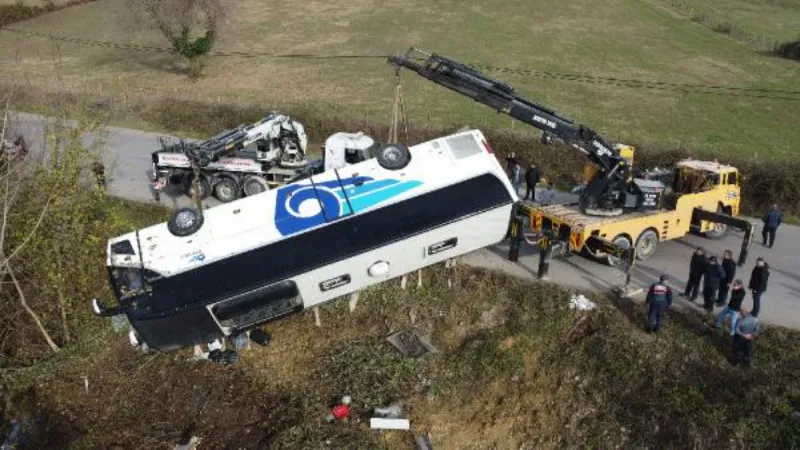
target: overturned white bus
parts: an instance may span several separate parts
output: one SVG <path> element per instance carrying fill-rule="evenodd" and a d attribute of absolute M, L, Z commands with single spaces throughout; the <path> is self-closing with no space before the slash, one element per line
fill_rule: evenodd
<path fill-rule="evenodd" d="M 370 150 L 374 158 L 336 170 L 327 171 L 273 190 L 212 208 L 200 215 L 191 208 L 179 209 L 170 221 L 109 240 L 107 263 L 109 277 L 118 305 L 108 308 L 93 298 L 94 313 L 103 316 L 126 314 L 139 340 L 154 349 L 165 350 L 206 343 L 246 331 L 265 323 L 410 272 L 497 243 L 506 236 L 513 206 L 519 199 L 481 131 L 471 130 L 436 139 L 408 148 L 399 144 L 377 145 Z"/>

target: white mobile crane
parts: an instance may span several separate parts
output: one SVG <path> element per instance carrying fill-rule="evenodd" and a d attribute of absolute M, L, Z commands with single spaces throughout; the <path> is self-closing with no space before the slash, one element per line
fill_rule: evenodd
<path fill-rule="evenodd" d="M 273 111 L 260 121 L 247 126 L 243 125 L 220 133 L 203 142 L 170 141 L 160 138 L 161 148 L 152 153 L 153 169 L 153 186 L 157 194 L 168 184 L 180 185 L 185 193 L 190 194 L 196 166 L 200 173 L 199 194 L 202 200 L 212 193 L 219 201 L 228 202 L 235 200 L 243 194 L 247 196 L 258 194 L 298 176 L 308 169 L 307 151 L 308 139 L 303 125 L 290 117 Z M 321 165 L 317 163 L 310 166 L 312 170 Z"/>

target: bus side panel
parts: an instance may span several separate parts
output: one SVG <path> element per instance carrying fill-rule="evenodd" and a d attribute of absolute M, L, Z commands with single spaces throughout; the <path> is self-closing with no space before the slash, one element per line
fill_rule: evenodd
<path fill-rule="evenodd" d="M 293 278 L 300 287 L 305 307 L 311 307 L 330 300 L 443 261 L 498 243 L 505 238 L 512 206 L 507 205 L 460 220 L 412 237 L 330 265 Z M 374 264 L 383 261 L 390 263 L 387 275 L 372 278 L 367 271 Z M 330 285 L 336 285 L 335 280 L 350 280 L 346 284 L 324 291 L 321 285 L 330 281 Z"/>
<path fill-rule="evenodd" d="M 159 317 L 142 319 L 128 313 L 128 317 L 132 326 L 143 341 L 153 348 L 164 351 L 210 342 L 225 336 L 206 308 L 202 307 L 197 307 L 192 309 L 183 311 L 179 314 L 167 315 Z"/>

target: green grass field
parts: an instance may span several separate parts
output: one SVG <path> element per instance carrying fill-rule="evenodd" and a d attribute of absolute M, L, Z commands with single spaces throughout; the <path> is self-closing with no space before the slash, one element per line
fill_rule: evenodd
<path fill-rule="evenodd" d="M 217 51 L 331 54 L 388 54 L 415 46 L 470 63 L 503 67 L 658 81 L 800 91 L 800 64 L 764 54 L 740 41 L 697 24 L 659 0 L 579 0 L 568 2 L 553 0 L 506 0 L 487 7 L 485 2 L 445 0 L 438 1 L 404 0 L 388 4 L 366 0 L 296 1 L 291 8 L 272 2 L 241 0 L 230 5 Z M 69 90 L 103 98 L 114 96 L 125 99 L 174 98 L 259 102 L 267 109 L 302 109 L 377 123 L 389 122 L 393 90 L 393 69 L 383 60 L 313 60 L 211 57 L 205 77 L 193 83 L 177 69 L 175 56 L 86 46 L 44 39 L 2 32 L 0 80 L 21 80 L 26 87 Z M 783 159 L 796 156 L 799 134 L 800 102 L 676 92 L 565 81 L 514 74 L 496 74 L 528 96 L 602 132 L 608 139 L 659 148 L 684 146 L 699 151 Z M 132 19 L 122 0 L 101 0 L 12 25 L 17 29 L 97 40 L 167 46 L 159 35 Z M 511 120 L 408 73 L 403 77 L 407 114 L 412 123 L 455 126 L 512 127 Z M 793 22 L 793 14 L 777 14 L 778 0 L 766 1 L 771 15 L 747 19 L 754 25 L 775 21 L 788 30 Z M 705 4 L 741 6 L 744 1 L 703 0 Z M 788 1 L 785 11 L 798 12 Z"/>

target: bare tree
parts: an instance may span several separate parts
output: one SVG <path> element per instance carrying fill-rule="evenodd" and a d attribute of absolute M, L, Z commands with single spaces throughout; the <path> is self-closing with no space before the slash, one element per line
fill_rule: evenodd
<path fill-rule="evenodd" d="M 173 49 L 189 62 L 190 76 L 196 77 L 200 75 L 203 67 L 202 57 L 210 52 L 217 37 L 219 25 L 223 17 L 223 8 L 219 0 L 128 0 L 129 4 L 136 13 L 152 23 L 169 42 Z"/>

